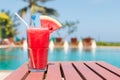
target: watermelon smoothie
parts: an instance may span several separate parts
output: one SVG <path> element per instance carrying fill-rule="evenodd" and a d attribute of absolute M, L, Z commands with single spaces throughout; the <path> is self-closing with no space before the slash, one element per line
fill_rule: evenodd
<path fill-rule="evenodd" d="M 27 35 L 28 49 L 28 64 L 30 71 L 42 71 L 40 70 L 44 71 L 46 69 L 47 63 L 48 50 L 49 40 L 49 30 L 44 28 L 28 28 L 27 31 Z"/>

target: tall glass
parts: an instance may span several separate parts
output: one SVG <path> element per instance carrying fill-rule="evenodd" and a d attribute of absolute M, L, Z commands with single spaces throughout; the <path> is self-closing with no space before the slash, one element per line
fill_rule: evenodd
<path fill-rule="evenodd" d="M 28 49 L 28 66 L 30 71 L 45 71 L 46 70 L 47 62 L 48 51 L 49 39 L 49 30 L 44 28 L 28 28 L 27 31 L 27 35 Z"/>

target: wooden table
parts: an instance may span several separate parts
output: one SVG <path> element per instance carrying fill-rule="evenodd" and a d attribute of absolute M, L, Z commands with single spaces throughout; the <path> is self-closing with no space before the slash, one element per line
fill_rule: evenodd
<path fill-rule="evenodd" d="M 105 62 L 50 62 L 49 64 L 48 62 L 47 71 L 45 72 L 32 72 L 28 71 L 27 63 L 24 64 L 8 76 L 3 80 L 120 80 L 120 69 Z"/>

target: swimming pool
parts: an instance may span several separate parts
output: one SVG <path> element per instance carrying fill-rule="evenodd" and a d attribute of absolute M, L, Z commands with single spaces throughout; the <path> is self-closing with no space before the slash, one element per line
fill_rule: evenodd
<path fill-rule="evenodd" d="M 78 49 L 74 48 L 70 48 L 67 50 L 62 49 L 64 48 L 55 48 L 53 51 L 49 50 L 48 56 L 48 60 L 51 61 L 104 61 L 109 63 L 115 66 L 120 68 L 120 49 L 110 48 L 98 48 L 94 51 L 82 51 Z M 25 62 L 27 61 L 27 51 L 25 51 L 21 48 L 9 48 L 7 49 L 3 48 L 5 49 L 0 49 L 0 70 L 13 70 L 17 68 Z"/>

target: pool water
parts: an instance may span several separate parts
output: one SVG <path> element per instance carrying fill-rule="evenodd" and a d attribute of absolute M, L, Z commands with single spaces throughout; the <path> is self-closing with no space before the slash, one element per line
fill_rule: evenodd
<path fill-rule="evenodd" d="M 21 65 L 26 61 L 27 61 L 27 53 L 22 50 L 24 49 L 20 48 L 5 48 L 7 49 L 3 48 L 1 49 L 0 50 L 0 70 L 13 70 L 17 68 Z"/>
<path fill-rule="evenodd" d="M 108 62 L 108 63 L 120 68 L 120 49 L 110 48 L 98 48 L 94 51 L 82 51 L 78 49 L 74 48 L 73 50 L 73 48 L 69 48 L 67 51 L 62 48 L 55 48 L 53 51 L 49 50 L 48 55 L 48 61 L 103 61 Z M 5 49 L 0 49 L 0 70 L 12 70 L 16 69 L 21 65 L 28 60 L 27 55 L 27 51 L 25 51 L 21 48 L 5 48 L 7 49 L 3 48 Z"/>

